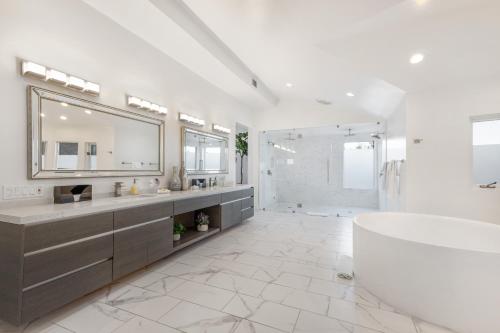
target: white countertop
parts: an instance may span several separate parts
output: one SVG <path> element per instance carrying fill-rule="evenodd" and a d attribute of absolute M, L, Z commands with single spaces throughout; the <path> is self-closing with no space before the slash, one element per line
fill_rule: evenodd
<path fill-rule="evenodd" d="M 181 191 L 177 192 L 173 191 L 167 194 L 154 194 L 130 195 L 119 197 L 112 197 L 96 199 L 76 203 L 60 204 L 44 204 L 28 206 L 16 206 L 0 209 L 0 221 L 9 223 L 20 224 L 26 224 L 44 222 L 64 218 L 83 216 L 98 213 L 140 206 L 157 203 L 197 197 L 234 191 L 241 189 L 251 188 L 253 185 L 238 185 L 229 187 L 217 187 L 198 190 Z"/>

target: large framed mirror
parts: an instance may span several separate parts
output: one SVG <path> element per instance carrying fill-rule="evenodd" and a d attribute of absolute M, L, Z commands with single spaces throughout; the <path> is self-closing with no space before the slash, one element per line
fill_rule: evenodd
<path fill-rule="evenodd" d="M 104 177 L 127 176 L 160 176 L 164 174 L 164 120 L 119 109 L 33 86 L 28 86 L 28 116 L 29 124 L 28 159 L 28 176 L 33 179 L 56 178 Z"/>
<path fill-rule="evenodd" d="M 216 174 L 223 174 L 228 173 L 228 138 L 210 133 L 200 131 L 186 127 L 182 127 L 182 161 L 187 173 L 191 175 Z"/>

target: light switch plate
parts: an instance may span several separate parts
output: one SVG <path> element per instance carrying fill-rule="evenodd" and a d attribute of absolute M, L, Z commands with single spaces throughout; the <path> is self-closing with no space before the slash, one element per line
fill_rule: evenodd
<path fill-rule="evenodd" d="M 20 186 L 12 185 L 3 185 L 3 199 L 6 200 L 24 199 L 33 198 L 43 197 L 43 187 L 38 185 L 24 185 Z"/>

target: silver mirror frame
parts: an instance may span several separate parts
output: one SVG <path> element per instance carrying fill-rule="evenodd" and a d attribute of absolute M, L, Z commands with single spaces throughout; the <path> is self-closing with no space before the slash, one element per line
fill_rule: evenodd
<path fill-rule="evenodd" d="M 221 136 L 211 133 L 198 130 L 188 127 L 183 126 L 181 132 L 181 157 L 182 165 L 184 166 L 186 165 L 185 156 L 185 152 L 186 134 L 191 133 L 208 137 L 213 138 L 220 140 L 225 141 L 226 145 L 225 149 L 226 151 L 226 156 L 225 169 L 217 170 L 204 171 L 198 170 L 186 170 L 187 175 L 198 175 L 221 174 L 228 174 L 229 172 L 228 167 L 229 169 L 229 141 L 228 137 Z"/>
<path fill-rule="evenodd" d="M 53 179 L 76 178 L 112 177 L 149 176 L 164 176 L 164 155 L 165 123 L 163 120 L 97 103 L 72 96 L 63 94 L 31 85 L 27 87 L 28 132 L 28 179 Z M 62 171 L 56 170 L 41 170 L 41 142 L 42 138 L 41 119 L 41 102 L 42 98 L 66 103 L 72 105 L 86 108 L 92 110 L 106 113 L 152 124 L 159 126 L 159 169 L 151 171 L 109 170 L 102 171 L 98 170 L 93 171 L 87 170 L 66 170 Z"/>

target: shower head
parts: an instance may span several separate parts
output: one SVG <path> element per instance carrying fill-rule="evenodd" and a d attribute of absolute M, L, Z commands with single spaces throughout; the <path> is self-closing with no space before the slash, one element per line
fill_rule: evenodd
<path fill-rule="evenodd" d="M 354 136 L 357 134 L 352 133 L 352 129 L 350 128 L 348 129 L 348 133 L 343 136 L 348 137 Z"/>
<path fill-rule="evenodd" d="M 379 140 L 383 137 L 381 136 L 385 134 L 386 133 L 382 133 L 376 132 L 378 133 L 372 133 L 370 134 L 372 138 Z"/>

